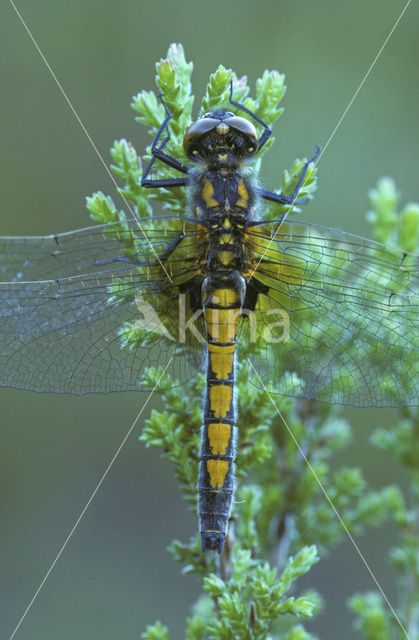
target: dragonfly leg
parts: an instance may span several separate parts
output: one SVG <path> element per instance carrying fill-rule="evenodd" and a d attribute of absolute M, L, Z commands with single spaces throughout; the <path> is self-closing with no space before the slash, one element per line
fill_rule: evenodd
<path fill-rule="evenodd" d="M 102 266 L 113 263 L 117 262 L 121 262 L 129 264 L 133 264 L 139 266 L 147 266 L 150 264 L 148 262 L 146 263 L 130 258 L 123 256 L 116 256 L 116 257 L 104 260 L 95 261 L 95 266 Z M 161 261 L 167 260 L 180 243 L 184 236 L 181 232 L 178 236 L 174 237 L 164 251 L 160 254 L 159 259 Z"/>
<path fill-rule="evenodd" d="M 147 178 L 156 159 L 160 160 L 172 168 L 186 174 L 190 171 L 187 166 L 176 159 L 170 156 L 162 151 L 170 139 L 170 133 L 168 125 L 173 116 L 169 111 L 163 99 L 162 93 L 159 98 L 164 107 L 166 112 L 166 116 L 159 129 L 155 137 L 151 146 L 152 157 L 142 173 L 141 186 L 150 188 L 159 187 L 165 187 L 186 186 L 189 182 L 188 178 L 158 179 Z M 165 138 L 161 141 L 164 131 L 166 134 Z"/>
<path fill-rule="evenodd" d="M 233 81 L 231 81 L 230 86 L 230 93 L 229 102 L 234 106 L 235 106 L 249 115 L 253 118 L 260 124 L 263 126 L 264 130 L 261 136 L 258 141 L 258 149 L 256 153 L 258 153 L 263 146 L 267 141 L 271 135 L 272 132 L 269 126 L 260 118 L 254 113 L 240 103 L 233 100 Z"/>
<path fill-rule="evenodd" d="M 292 194 L 289 196 L 282 194 L 278 194 L 262 189 L 258 191 L 259 195 L 264 199 L 282 204 L 306 204 L 306 202 L 297 200 L 298 194 L 306 176 L 309 165 L 316 160 L 319 155 L 321 151 L 321 147 L 316 144 L 316 152 L 311 159 L 310 159 L 304 164 L 302 172 L 300 177 L 294 189 Z"/>

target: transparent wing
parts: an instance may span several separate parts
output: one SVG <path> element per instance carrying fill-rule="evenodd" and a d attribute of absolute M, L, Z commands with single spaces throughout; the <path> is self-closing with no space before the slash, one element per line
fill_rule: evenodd
<path fill-rule="evenodd" d="M 206 230 L 193 222 L 172 218 L 141 220 L 141 230 L 136 221 L 125 221 L 50 237 L 0 239 L 0 385 L 49 392 L 82 394 L 92 392 L 123 391 L 144 388 L 140 381 L 147 369 L 164 367 L 170 362 L 167 372 L 181 382 L 191 376 L 202 363 L 203 344 L 196 339 L 191 347 L 188 336 L 179 344 L 178 307 L 183 294 L 186 316 L 192 314 L 191 302 L 195 285 L 194 279 L 199 276 L 202 256 L 206 245 Z"/>
<path fill-rule="evenodd" d="M 171 216 L 154 217 L 156 218 L 124 220 L 110 224 L 100 225 L 56 235 L 23 237 L 0 237 L 0 281 L 33 281 L 55 279 L 81 274 L 100 272 L 100 264 L 118 257 L 151 263 L 158 261 L 159 257 L 179 235 L 183 235 L 185 244 L 191 236 L 198 246 L 205 232 L 204 228 L 187 219 Z"/>
<path fill-rule="evenodd" d="M 247 374 L 257 386 L 262 386 L 260 378 L 271 392 L 354 406 L 394 406 L 417 405 L 419 397 L 419 279 L 419 258 L 365 239 L 324 227 L 296 222 L 282 224 L 275 222 L 257 224 L 247 229 L 245 240 L 249 257 L 248 286 L 253 282 L 263 293 L 259 295 L 254 317 L 244 318 L 240 341 L 240 362 L 252 362 L 257 375 L 249 364 Z"/>

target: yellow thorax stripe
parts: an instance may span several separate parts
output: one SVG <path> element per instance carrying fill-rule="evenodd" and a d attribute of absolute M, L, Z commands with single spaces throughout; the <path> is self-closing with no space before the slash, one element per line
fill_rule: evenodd
<path fill-rule="evenodd" d="M 231 251 L 225 250 L 220 252 L 219 252 L 217 257 L 218 257 L 219 262 L 225 266 L 227 266 L 231 262 L 233 258 L 233 254 Z"/>
<path fill-rule="evenodd" d="M 239 207 L 247 208 L 248 200 L 249 197 L 248 192 L 243 181 L 242 179 L 237 186 L 237 191 L 240 197 L 236 202 L 236 206 L 241 206 Z"/>
<path fill-rule="evenodd" d="M 214 193 L 214 188 L 210 181 L 206 180 L 204 183 L 202 190 L 202 197 L 205 203 L 208 208 L 216 206 L 219 204 L 216 200 L 212 197 Z"/>

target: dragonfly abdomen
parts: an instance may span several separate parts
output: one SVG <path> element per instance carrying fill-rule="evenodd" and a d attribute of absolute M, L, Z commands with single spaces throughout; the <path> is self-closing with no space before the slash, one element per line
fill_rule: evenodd
<path fill-rule="evenodd" d="M 234 470 L 236 431 L 236 408 L 234 388 L 234 375 L 235 343 L 239 318 L 245 295 L 245 281 L 236 270 L 230 273 L 207 276 L 203 284 L 203 302 L 208 344 L 207 388 L 204 415 L 199 482 L 199 509 L 201 538 L 203 551 L 211 549 L 221 552 L 226 534 L 234 487 Z"/>

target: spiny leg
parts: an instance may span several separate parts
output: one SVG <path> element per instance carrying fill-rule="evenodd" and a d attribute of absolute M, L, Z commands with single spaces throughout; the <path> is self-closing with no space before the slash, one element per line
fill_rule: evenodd
<path fill-rule="evenodd" d="M 159 98 L 165 109 L 166 116 L 155 137 L 151 146 L 152 157 L 143 172 L 141 182 L 141 186 L 150 188 L 161 187 L 165 187 L 186 186 L 189 182 L 188 178 L 157 179 L 147 178 L 156 159 L 160 159 L 164 163 L 178 171 L 186 174 L 190 171 L 187 166 L 176 159 L 163 152 L 164 148 L 170 140 L 170 133 L 168 125 L 173 116 L 169 111 L 163 99 L 163 95 L 159 93 Z M 167 136 L 160 142 L 162 136 L 165 130 Z"/>
<path fill-rule="evenodd" d="M 234 106 L 235 106 L 249 115 L 253 118 L 260 124 L 265 128 L 258 142 L 258 149 L 257 154 L 269 138 L 272 132 L 268 125 L 260 118 L 254 113 L 240 103 L 233 100 L 233 81 L 231 81 L 230 86 L 230 91 L 229 102 Z"/>
<path fill-rule="evenodd" d="M 301 175 L 294 189 L 292 194 L 288 196 L 281 194 L 277 194 L 266 190 L 260 189 L 258 192 L 261 197 L 267 200 L 279 203 L 280 204 L 295 204 L 298 194 L 306 176 L 308 169 L 309 165 L 316 160 L 319 155 L 321 151 L 321 147 L 316 144 L 316 152 L 311 159 L 305 162 Z M 297 200 L 297 204 L 305 204 L 302 202 L 298 202 Z"/>

